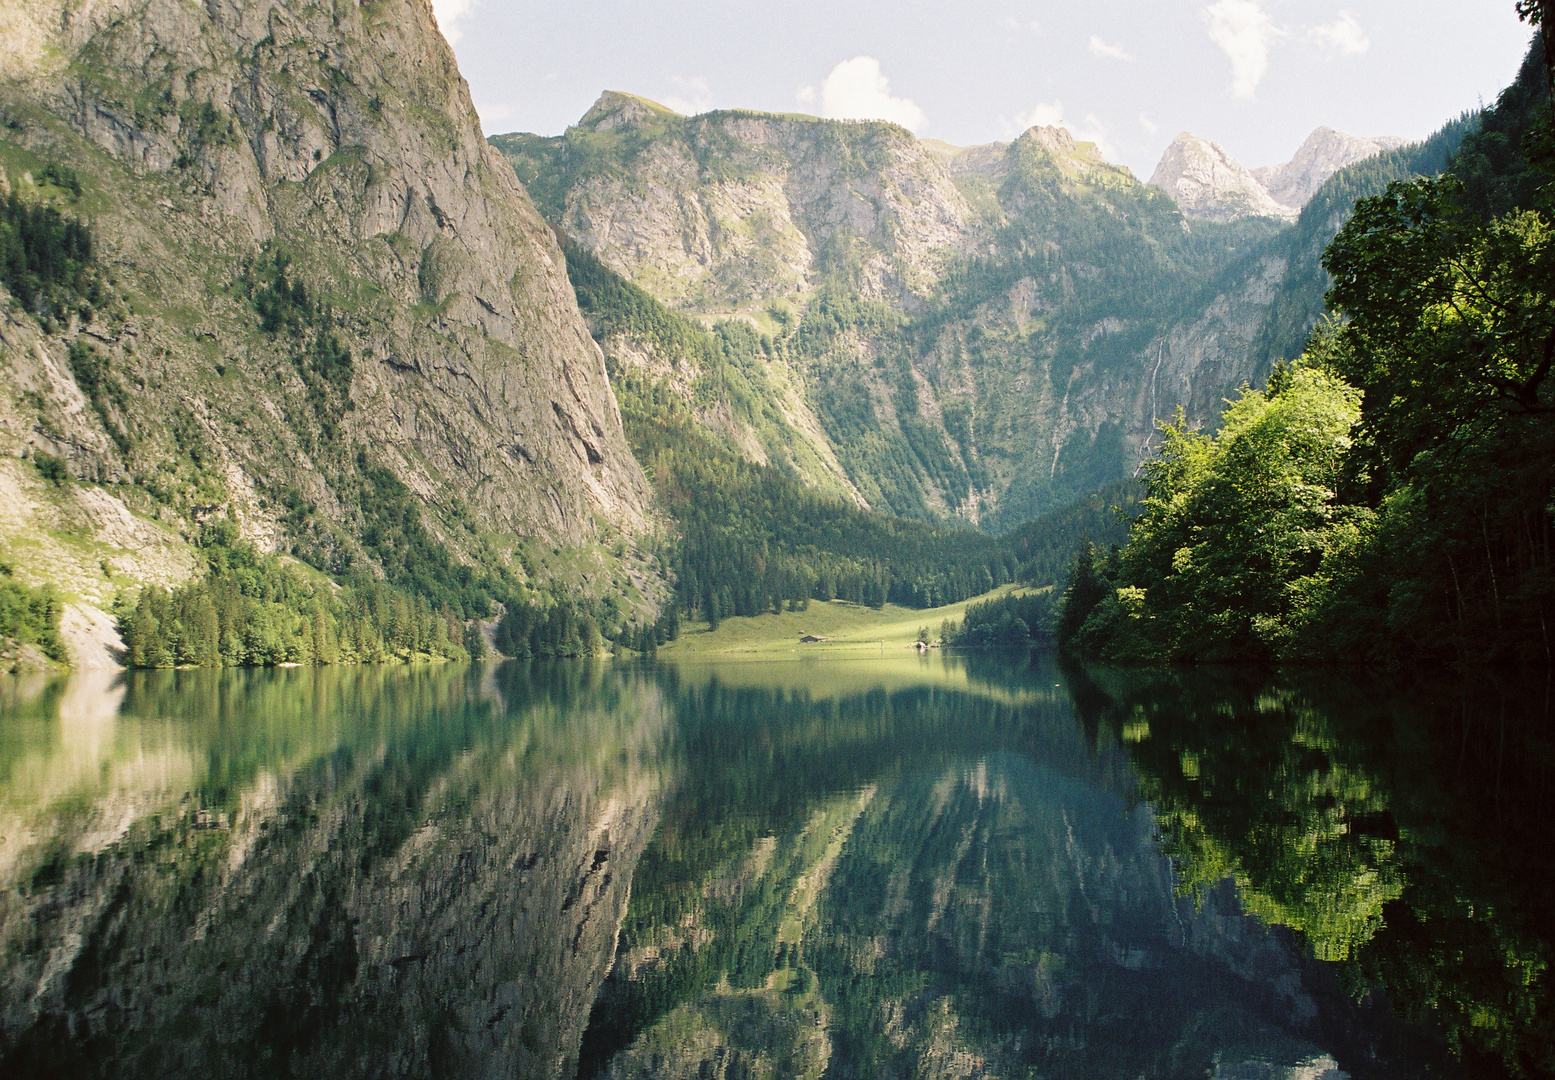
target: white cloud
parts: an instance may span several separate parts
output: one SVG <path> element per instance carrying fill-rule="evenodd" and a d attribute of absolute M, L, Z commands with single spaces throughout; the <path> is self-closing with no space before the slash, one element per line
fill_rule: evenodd
<path fill-rule="evenodd" d="M 1138 118 L 1139 124 L 1148 134 L 1153 135 L 1159 131 L 1159 125 L 1154 122 L 1145 114 L 1141 113 Z"/>
<path fill-rule="evenodd" d="M 1001 24 L 1005 29 L 1016 32 L 1029 32 L 1035 34 L 1041 34 L 1041 23 L 1035 20 L 1024 20 L 1012 16 L 1004 18 Z"/>
<path fill-rule="evenodd" d="M 687 115 L 695 115 L 708 111 L 711 105 L 711 95 L 709 86 L 705 78 L 693 78 L 671 77 L 670 82 L 676 86 L 678 93 L 664 98 L 662 103 L 677 112 Z"/>
<path fill-rule="evenodd" d="M 1316 26 L 1309 33 L 1309 38 L 1331 57 L 1361 55 L 1369 50 L 1370 41 L 1355 16 L 1351 12 L 1341 11 L 1337 20 L 1332 23 Z"/>
<path fill-rule="evenodd" d="M 1093 56 L 1105 59 L 1114 59 L 1124 61 L 1133 61 L 1134 57 L 1120 45 L 1110 44 L 1097 35 L 1091 35 L 1089 42 L 1089 49 Z"/>
<path fill-rule="evenodd" d="M 872 57 L 860 56 L 838 64 L 824 80 L 820 89 L 821 112 L 824 117 L 839 119 L 875 119 L 893 122 L 915 132 L 924 125 L 926 118 L 920 107 L 910 99 L 893 96 L 886 76 L 882 73 L 879 61 Z M 806 86 L 798 92 L 801 103 L 814 101 L 814 90 Z"/>
<path fill-rule="evenodd" d="M 1231 62 L 1232 72 L 1232 93 L 1237 97 L 1252 98 L 1268 67 L 1268 55 L 1270 44 L 1284 33 L 1263 9 L 1259 0 L 1219 0 L 1203 10 L 1211 40 L 1224 51 Z"/>
<path fill-rule="evenodd" d="M 1015 119 L 1019 129 L 1023 131 L 1031 127 L 1044 126 L 1058 126 L 1064 124 L 1064 110 L 1061 100 L 1048 103 L 1039 103 L 1026 113 L 1018 114 Z"/>
<path fill-rule="evenodd" d="M 805 85 L 800 88 L 795 96 L 799 104 L 806 106 L 811 106 L 817 101 L 817 93 L 815 87 L 810 85 Z"/>
<path fill-rule="evenodd" d="M 457 43 L 463 31 L 458 23 L 470 10 L 473 0 L 432 0 L 432 7 L 437 23 L 445 38 L 450 44 Z"/>

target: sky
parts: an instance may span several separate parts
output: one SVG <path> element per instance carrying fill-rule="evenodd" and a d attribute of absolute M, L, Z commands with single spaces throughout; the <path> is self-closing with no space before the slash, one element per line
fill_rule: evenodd
<path fill-rule="evenodd" d="M 910 4 L 862 0 L 681 0 L 672 4 L 629 0 L 431 0 L 441 27 L 453 46 L 487 134 L 521 131 L 560 135 L 606 88 L 643 95 L 690 114 L 721 107 L 894 120 L 924 137 L 965 145 L 1010 139 L 1032 124 L 1060 123 L 1144 179 L 1178 131 L 1213 139 L 1249 167 L 1286 161 L 1312 129 L 1324 125 L 1358 135 L 1426 136 L 1451 117 L 1493 99 L 1516 73 L 1532 32 L 1517 20 L 1512 0 L 1122 0 L 1082 4 L 1069 0 L 918 0 Z"/>

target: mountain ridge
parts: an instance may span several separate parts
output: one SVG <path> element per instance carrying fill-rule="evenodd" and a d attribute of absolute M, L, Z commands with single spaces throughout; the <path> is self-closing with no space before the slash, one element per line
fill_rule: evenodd
<path fill-rule="evenodd" d="M 125 518 L 187 552 L 206 522 L 230 515 L 245 539 L 333 570 L 378 571 L 390 548 L 419 529 L 451 553 L 452 565 L 506 576 L 520 593 L 548 579 L 551 554 L 658 528 L 644 478 L 626 443 L 601 356 L 578 311 L 557 243 L 508 167 L 484 139 L 465 84 L 424 0 L 382 0 L 366 6 L 218 0 L 198 8 L 170 0 L 117 0 L 88 7 L 6 2 L 4 16 L 31 47 L 8 53 L 0 82 L 0 170 L 21 198 L 91 224 L 103 302 L 59 317 L 13 313 L 3 329 L 7 365 L 0 379 L 0 452 L 34 529 L 62 514 L 85 529 L 64 579 L 9 535 L 0 550 L 26 581 L 55 580 L 90 603 L 109 604 L 123 577 L 173 583 L 194 569 L 192 556 L 147 565 L 143 541 L 91 521 Z M 598 592 L 623 571 L 596 553 L 565 587 Z M 18 459 L 63 461 L 64 475 L 50 484 Z M 643 562 L 627 569 L 645 605 L 657 587 Z"/>

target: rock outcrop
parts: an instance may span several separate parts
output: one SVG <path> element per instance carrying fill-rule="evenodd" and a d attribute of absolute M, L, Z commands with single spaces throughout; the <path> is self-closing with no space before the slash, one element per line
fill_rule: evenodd
<path fill-rule="evenodd" d="M 1291 160 L 1283 164 L 1256 168 L 1251 172 L 1278 203 L 1296 210 L 1301 209 L 1327 179 L 1342 168 L 1387 150 L 1395 149 L 1404 143 L 1403 139 L 1388 136 L 1367 138 L 1350 135 L 1324 126 L 1314 130 L 1303 143 Z"/>
<path fill-rule="evenodd" d="M 1190 252 L 1181 207 L 1060 127 L 1033 127 L 1011 142 L 967 148 L 917 141 L 894 126 L 727 111 L 689 119 L 630 95 L 606 94 L 569 133 L 553 139 L 519 134 L 493 137 L 561 234 L 665 303 L 689 314 L 750 320 L 772 336 L 765 382 L 784 390 L 770 405 L 814 452 L 800 474 L 878 509 L 919 516 L 956 515 L 993 527 L 1006 527 L 1130 472 L 1154 435 L 1154 418 L 1191 403 L 1196 419 L 1212 421 L 1224 396 L 1259 373 L 1245 358 L 1263 316 L 1255 300 L 1205 298 L 1181 309 L 1148 298 L 1190 293 L 1242 255 L 1232 247 Z M 673 382 L 679 377 L 630 343 L 606 339 L 618 364 Z M 704 416 L 758 462 L 773 456 L 735 426 Z M 1269 216 L 1271 234 L 1290 213 L 1262 194 L 1254 209 Z M 1247 297 L 1267 293 L 1267 273 L 1260 267 Z M 1179 324 L 1208 335 L 1187 348 Z M 1239 165 L 1240 183 L 1255 195 L 1262 189 Z"/>
<path fill-rule="evenodd" d="M 1218 144 L 1184 131 L 1178 135 L 1164 152 L 1148 183 L 1172 195 L 1187 216 L 1215 221 L 1230 221 L 1248 217 L 1265 217 L 1280 220 L 1293 220 L 1297 213 L 1292 208 L 1275 200 L 1251 171 L 1233 158 Z"/>
<path fill-rule="evenodd" d="M 829 269 L 845 267 L 863 296 L 911 308 L 924 297 L 950 259 L 971 250 L 970 209 L 940 161 L 903 128 L 876 121 L 827 121 L 799 116 L 724 110 L 689 118 L 632 95 L 607 91 L 564 137 L 498 136 L 493 139 L 544 203 L 555 174 L 568 180 L 543 207 L 569 237 L 626 277 L 677 308 L 701 312 L 760 310 L 776 299 L 802 303 Z"/>
<path fill-rule="evenodd" d="M 231 505 L 252 538 L 285 549 L 304 532 L 348 555 L 367 468 L 385 467 L 416 499 L 433 534 L 472 559 L 481 533 L 536 537 L 549 544 L 580 544 L 608 523 L 633 534 L 648 523 L 646 483 L 626 444 L 601 355 L 580 318 L 557 244 L 508 166 L 484 139 L 465 84 L 425 0 L 316 4 L 292 0 L 107 0 L 95 4 L 0 0 L 7 50 L 0 62 L 0 149 L 12 181 L 25 182 L 24 163 L 56 163 L 81 176 L 83 191 L 65 210 L 89 220 L 116 297 L 91 321 L 44 329 L 0 328 L 7 357 L 3 382 L 18 420 L 0 432 L 0 452 L 63 456 L 74 475 L 145 491 L 160 467 L 188 482 L 138 510 L 175 515 L 192 528 L 197 504 Z M 250 297 L 277 266 L 308 292 L 300 330 L 264 332 Z M 93 410 L 72 378 L 67 352 L 76 339 L 95 350 L 126 403 Z M 309 367 L 314 340 L 331 336 L 350 352 L 348 375 L 327 386 Z"/>

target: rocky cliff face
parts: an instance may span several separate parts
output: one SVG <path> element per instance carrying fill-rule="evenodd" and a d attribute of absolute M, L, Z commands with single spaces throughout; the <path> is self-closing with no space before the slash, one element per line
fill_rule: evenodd
<path fill-rule="evenodd" d="M 811 481 L 834 488 L 839 470 L 847 493 L 876 508 L 917 516 L 958 515 L 991 528 L 1008 527 L 1133 471 L 1157 438 L 1155 422 L 1183 406 L 1191 421 L 1212 425 L 1239 384 L 1262 380 L 1274 359 L 1295 354 L 1322 308 L 1323 281 L 1309 266 L 1349 210 L 1342 198 L 1324 218 L 1283 232 L 1300 210 L 1275 199 L 1253 173 L 1211 142 L 1184 133 L 1146 185 L 1062 128 L 1034 127 L 1012 142 L 964 148 L 912 139 L 893 127 L 731 112 L 688 119 L 638 98 L 609 93 L 564 137 L 495 136 L 541 209 L 565 236 L 672 307 L 703 318 L 738 317 L 771 336 L 772 385 L 786 387 L 779 410 L 814 449 Z M 1384 141 L 1319 132 L 1271 179 L 1291 199 Z M 712 417 L 756 461 L 764 458 L 756 441 Z M 631 367 L 631 352 L 607 343 Z"/>
<path fill-rule="evenodd" d="M 507 166 L 483 138 L 465 84 L 424 0 L 308 3 L 270 0 L 110 0 L 89 5 L 3 0 L 0 15 L 8 46 L 0 65 L 0 161 L 12 183 L 91 222 L 114 299 L 84 319 L 32 330 L 29 318 L 3 329 L 3 452 L 62 456 L 76 476 L 116 486 L 109 493 L 135 510 L 187 523 L 230 503 L 250 536 L 283 549 L 305 532 L 327 549 L 350 550 L 365 465 L 384 466 L 414 494 L 434 534 L 474 558 L 477 532 L 539 537 L 551 544 L 583 543 L 606 521 L 633 531 L 645 524 L 646 486 L 626 446 L 600 354 L 579 317 L 555 241 Z M 265 332 L 252 298 L 278 269 L 308 294 L 299 329 Z M 114 403 L 91 406 L 67 355 L 73 341 L 93 349 Z M 309 349 L 328 336 L 350 350 L 349 373 L 325 386 L 310 367 Z M 51 164 L 80 176 L 80 195 L 66 198 L 35 179 Z"/>
<path fill-rule="evenodd" d="M 1172 195 L 1187 216 L 1214 221 L 1229 221 L 1252 216 L 1291 220 L 1297 215 L 1292 208 L 1275 200 L 1250 170 L 1234 159 L 1218 144 L 1184 131 L 1178 135 L 1164 152 L 1148 183 Z"/>
<path fill-rule="evenodd" d="M 1389 136 L 1366 138 L 1351 135 L 1325 127 L 1318 127 L 1303 143 L 1291 160 L 1283 164 L 1252 169 L 1252 173 L 1278 203 L 1298 210 L 1306 204 L 1328 178 L 1344 167 L 1403 145 L 1404 140 Z"/>
<path fill-rule="evenodd" d="M 566 238 L 683 312 L 749 319 L 773 339 L 770 383 L 790 388 L 774 407 L 816 452 L 801 472 L 830 487 L 839 467 L 847 491 L 872 507 L 921 516 L 957 514 L 990 525 L 1011 524 L 1128 471 L 1153 431 L 1152 399 L 1169 412 L 1178 402 L 1148 395 L 1161 350 L 1152 342 L 1177 320 L 1199 321 L 1212 297 L 1182 300 L 1243 254 L 1236 248 L 1273 228 L 1258 221 L 1187 243 L 1178 206 L 1058 127 L 1033 128 L 1015 141 L 971 148 L 916 142 L 896 127 L 732 112 L 687 119 L 627 95 L 607 94 L 575 128 L 555 140 L 515 134 L 493 138 Z M 1203 368 L 1195 400 L 1213 402 L 1254 371 L 1241 363 Z M 1200 349 L 1223 359 L 1257 330 L 1222 318 L 1205 323 L 1226 336 Z M 628 367 L 628 351 L 607 342 Z"/>
<path fill-rule="evenodd" d="M 828 270 L 843 270 L 855 279 L 861 296 L 907 306 L 924 297 L 947 262 L 971 248 L 970 209 L 943 167 L 908 131 L 887 123 L 822 121 L 806 117 L 728 111 L 687 118 L 643 99 L 607 92 L 565 137 L 497 136 L 493 141 L 531 184 L 570 239 L 603 258 L 613 269 L 678 308 L 702 312 L 756 311 L 783 300 L 802 304 Z"/>

